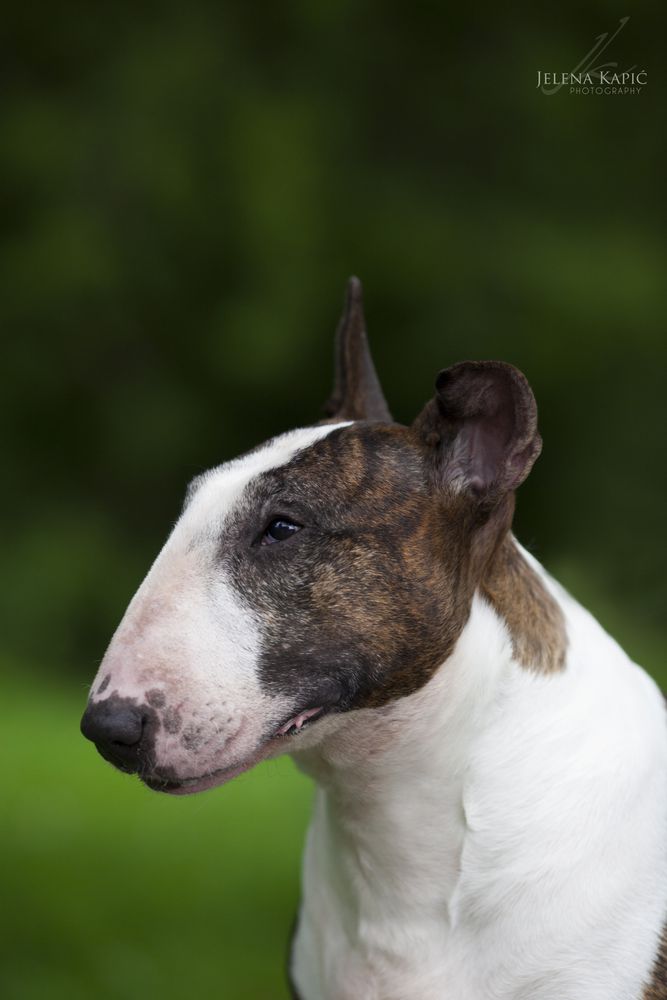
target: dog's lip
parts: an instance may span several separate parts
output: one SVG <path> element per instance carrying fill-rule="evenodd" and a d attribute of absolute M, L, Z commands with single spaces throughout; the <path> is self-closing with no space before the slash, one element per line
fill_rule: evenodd
<path fill-rule="evenodd" d="M 278 729 L 275 735 L 276 737 L 291 736 L 295 735 L 302 731 L 305 725 L 322 717 L 326 710 L 325 706 L 322 705 L 305 709 L 295 715 L 290 716 Z"/>
<path fill-rule="evenodd" d="M 255 752 L 237 764 L 229 767 L 217 769 L 201 776 L 175 779 L 162 779 L 154 774 L 138 775 L 143 783 L 152 790 L 174 795 L 188 795 L 218 787 L 230 781 L 272 755 L 273 752 L 283 748 L 283 741 L 293 739 L 309 724 L 318 720 L 328 713 L 330 708 L 326 706 L 318 706 L 303 710 L 295 715 L 290 716 L 276 731 L 273 736 L 261 744 Z"/>
<path fill-rule="evenodd" d="M 143 783 L 152 790 L 174 795 L 186 795 L 208 790 L 222 785 L 248 770 L 267 756 L 261 752 L 256 754 L 235 766 L 219 769 L 201 776 L 174 780 L 168 779 L 161 779 L 155 776 L 140 776 Z M 265 749 L 266 745 L 260 749 Z"/>

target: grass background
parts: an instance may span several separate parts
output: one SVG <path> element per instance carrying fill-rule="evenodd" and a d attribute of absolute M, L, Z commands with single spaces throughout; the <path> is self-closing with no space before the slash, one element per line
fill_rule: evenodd
<path fill-rule="evenodd" d="M 193 799 L 162 799 L 107 766 L 77 732 L 88 687 L 114 628 L 179 511 L 186 484 L 194 475 L 287 428 L 312 423 L 331 386 L 332 336 L 348 274 L 364 279 L 370 340 L 395 417 L 408 423 L 427 400 L 437 370 L 463 358 L 499 358 L 521 366 L 536 391 L 545 452 L 518 496 L 517 535 L 665 685 L 667 580 L 664 538 L 667 247 L 664 226 L 664 6 L 640 0 L 604 59 L 648 70 L 648 84 L 639 97 L 545 96 L 535 88 L 537 70 L 567 71 L 629 11 L 608 0 L 557 4 L 408 5 L 387 0 L 297 0 L 287 3 L 119 1 L 110 7 L 70 0 L 48 5 L 36 0 L 3 9 L 2 102 L 0 108 L 0 451 L 3 475 L 0 592 L 0 701 L 3 772 L 0 835 L 0 999 L 5 1000 L 213 996 L 259 1000 L 281 997 L 285 946 L 298 895 L 298 863 L 311 792 L 288 761 L 266 764 L 221 790 Z"/>

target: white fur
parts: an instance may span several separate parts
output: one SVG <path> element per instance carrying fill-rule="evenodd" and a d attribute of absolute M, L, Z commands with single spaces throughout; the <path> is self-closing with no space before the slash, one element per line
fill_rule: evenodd
<path fill-rule="evenodd" d="M 543 675 L 515 664 L 505 624 L 479 596 L 454 653 L 422 690 L 381 710 L 363 710 L 331 722 L 321 746 L 294 756 L 319 784 L 304 860 L 304 893 L 292 969 L 303 1000 L 639 1000 L 654 959 L 667 901 L 667 729 L 663 698 L 649 677 L 633 664 L 597 623 L 529 558 L 563 607 L 570 644 L 565 670 Z"/>
<path fill-rule="evenodd" d="M 261 688 L 258 671 L 262 624 L 231 585 L 216 554 L 228 518 L 237 510 L 247 485 L 263 472 L 285 464 L 343 423 L 296 430 L 277 438 L 250 454 L 209 471 L 198 480 L 197 488 L 118 627 L 93 684 L 92 701 L 100 701 L 114 695 L 136 699 L 139 704 L 145 703 L 148 692 L 162 691 L 166 704 L 163 712 L 177 713 L 182 724 L 176 733 L 163 724 L 156 738 L 154 763 L 182 779 L 193 779 L 241 764 L 255 752 L 272 723 L 277 727 L 294 706 L 291 697 L 266 694 Z"/>

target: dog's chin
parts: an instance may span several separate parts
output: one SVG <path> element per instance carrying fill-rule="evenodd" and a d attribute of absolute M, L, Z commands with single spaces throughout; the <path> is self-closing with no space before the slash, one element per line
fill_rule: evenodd
<path fill-rule="evenodd" d="M 261 755 L 256 755 L 234 766 L 219 769 L 201 776 L 179 779 L 163 779 L 154 774 L 150 776 L 140 776 L 141 781 L 151 790 L 172 795 L 189 795 L 206 791 L 225 784 L 241 774 L 249 770 L 262 760 L 271 755 L 266 753 Z"/>
<path fill-rule="evenodd" d="M 328 712 L 322 706 L 299 714 L 281 725 L 273 736 L 260 745 L 256 751 L 236 764 L 210 771 L 198 776 L 180 778 L 166 771 L 162 773 L 157 769 L 145 774 L 139 773 L 140 780 L 151 790 L 172 795 L 189 795 L 209 790 L 223 785 L 265 760 L 296 749 L 300 735 Z"/>

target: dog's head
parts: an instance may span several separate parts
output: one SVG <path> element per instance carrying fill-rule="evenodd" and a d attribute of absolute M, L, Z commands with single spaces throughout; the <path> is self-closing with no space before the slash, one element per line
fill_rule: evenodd
<path fill-rule="evenodd" d="M 218 785 L 270 755 L 315 744 L 340 713 L 381 706 L 420 688 L 449 655 L 468 616 L 471 600 L 486 563 L 511 523 L 514 490 L 526 476 L 540 449 L 534 398 L 522 373 L 499 362 L 465 362 L 439 373 L 435 396 L 409 428 L 392 422 L 367 346 L 359 282 L 352 278 L 337 336 L 336 379 L 325 422 L 283 435 L 196 478 L 188 489 L 182 515 L 119 625 L 93 685 L 81 728 L 106 758 L 123 770 L 137 773 L 151 787 L 180 794 Z"/>

